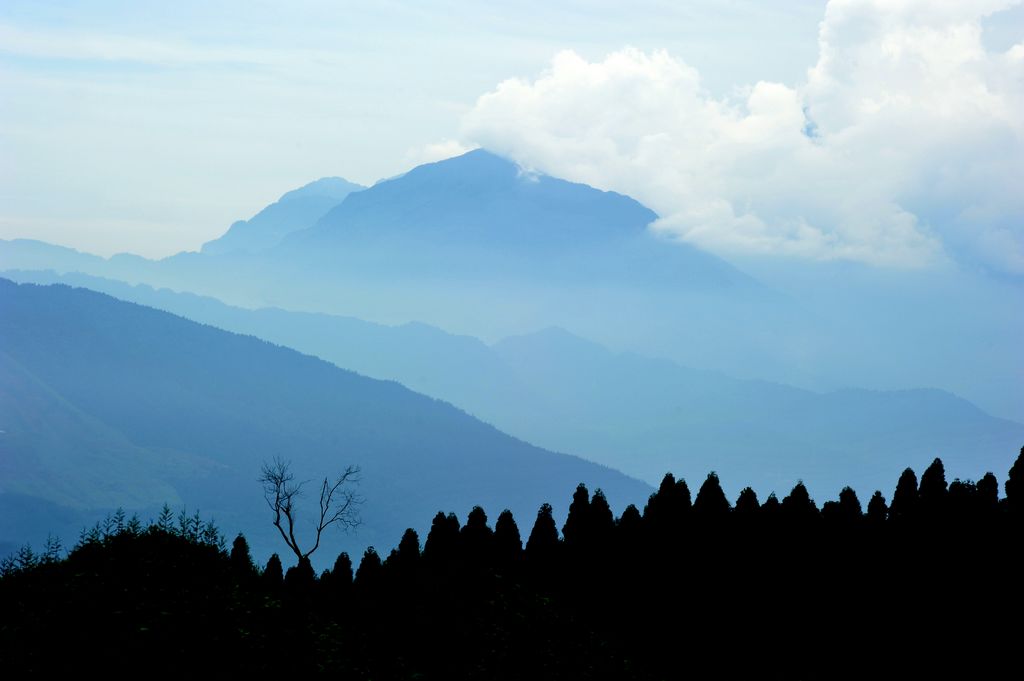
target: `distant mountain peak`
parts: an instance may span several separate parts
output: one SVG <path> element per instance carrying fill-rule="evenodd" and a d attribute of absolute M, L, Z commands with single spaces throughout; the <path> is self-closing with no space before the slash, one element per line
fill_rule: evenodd
<path fill-rule="evenodd" d="M 334 199 L 340 202 L 350 193 L 364 189 L 366 187 L 337 176 L 319 178 L 299 188 L 287 192 L 279 198 L 278 203 L 282 203 L 308 197 L 324 197 Z"/>
<path fill-rule="evenodd" d="M 511 160 L 483 148 L 477 148 L 457 156 L 420 166 L 419 168 L 437 167 L 442 168 L 462 168 L 515 177 L 520 171 L 520 166 Z"/>
<path fill-rule="evenodd" d="M 486 149 L 475 149 L 462 155 L 422 165 L 349 196 L 310 227 L 288 234 L 267 257 L 287 266 L 367 280 L 426 279 L 437 282 L 501 281 L 503 286 L 518 282 L 534 286 L 552 284 L 563 290 L 568 286 L 608 286 L 613 280 L 633 287 L 640 282 L 691 288 L 751 287 L 753 282 L 722 260 L 687 244 L 667 242 L 647 229 L 659 216 L 631 197 L 535 172 Z"/>
<path fill-rule="evenodd" d="M 350 194 L 366 188 L 339 177 L 324 177 L 285 193 L 278 201 L 266 207 L 249 220 L 236 221 L 223 236 L 203 245 L 203 253 L 215 255 L 236 252 L 256 253 L 266 250 L 276 245 L 290 233 L 307 228 L 332 208 L 342 202 Z"/>
<path fill-rule="evenodd" d="M 585 184 L 572 182 L 551 176 L 535 170 L 525 168 L 514 161 L 483 148 L 477 148 L 460 155 L 418 166 L 401 175 L 383 181 L 374 186 L 389 182 L 409 179 L 414 182 L 437 182 L 464 188 L 468 186 L 485 187 L 496 192 L 506 191 L 510 186 L 548 184 L 565 188 L 574 188 L 578 191 L 619 199 L 630 202 L 650 213 L 650 222 L 658 216 L 631 198 L 618 193 L 600 190 Z"/>
<path fill-rule="evenodd" d="M 316 242 L 318 248 L 327 242 L 355 244 L 387 240 L 447 249 L 462 247 L 509 252 L 530 253 L 573 250 L 576 246 L 641 233 L 658 215 L 632 198 L 537 173 L 524 171 L 518 164 L 484 149 L 477 149 L 455 157 L 415 167 L 403 175 L 381 182 L 347 199 L 324 216 L 313 227 L 288 237 L 287 243 L 300 249 Z"/>

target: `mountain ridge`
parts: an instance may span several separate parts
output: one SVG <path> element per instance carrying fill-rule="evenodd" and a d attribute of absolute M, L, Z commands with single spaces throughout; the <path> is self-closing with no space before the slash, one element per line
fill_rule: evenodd
<path fill-rule="evenodd" d="M 251 218 L 234 222 L 226 232 L 216 239 L 204 243 L 200 252 L 210 255 L 225 254 L 236 252 L 258 253 L 275 246 L 290 233 L 307 228 L 332 208 L 343 201 L 350 194 L 366 188 L 339 177 L 324 177 L 285 193 L 275 202 L 265 207 Z"/>
<path fill-rule="evenodd" d="M 617 280 L 639 277 L 666 281 L 705 281 L 718 285 L 751 285 L 747 277 L 721 259 L 688 245 L 666 242 L 647 228 L 659 216 L 629 196 L 526 171 L 487 150 L 477 149 L 456 157 L 422 165 L 351 195 L 320 218 L 313 226 L 288 234 L 274 252 L 280 260 L 300 259 L 365 270 L 367 261 L 405 276 L 412 272 L 444 271 L 454 275 L 483 276 L 499 272 L 511 277 L 543 277 L 556 280 L 582 275 L 591 280 L 613 277 Z"/>
<path fill-rule="evenodd" d="M 66 282 L 95 287 L 219 326 L 273 340 L 374 377 L 392 380 L 450 403 L 510 433 L 553 450 L 572 452 L 655 483 L 667 469 L 689 479 L 716 468 L 727 487 L 742 478 L 763 494 L 786 489 L 801 475 L 814 493 L 834 495 L 833 484 L 853 484 L 865 495 L 900 473 L 889 469 L 891 459 L 922 467 L 940 454 L 953 474 L 967 474 L 979 466 L 1001 469 L 1017 438 L 1024 442 L 1024 425 L 990 416 L 972 403 L 950 393 L 929 388 L 883 391 L 854 388 L 816 392 L 766 381 L 739 379 L 711 370 L 689 368 L 667 359 L 613 351 L 561 328 L 549 328 L 487 344 L 473 337 L 455 336 L 421 323 L 388 327 L 356 319 L 281 310 L 242 310 L 188 295 L 65 277 Z"/>
<path fill-rule="evenodd" d="M 216 477 L 199 469 L 171 482 L 184 503 L 214 513 L 248 535 L 262 553 L 279 549 L 256 481 L 261 461 L 282 455 L 292 459 L 302 479 L 331 475 L 342 462 L 363 466 L 366 526 L 356 538 L 334 538 L 325 554 L 344 544 L 354 551 L 422 522 L 441 509 L 464 512 L 477 503 L 496 515 L 504 505 L 529 518 L 543 502 L 584 480 L 608 490 L 615 503 L 641 502 L 652 488 L 613 470 L 572 456 L 545 451 L 505 434 L 441 400 L 417 394 L 394 382 L 371 379 L 293 350 L 90 291 L 62 286 L 42 287 L 0 280 L 0 348 L 66 401 L 149 452 L 181 452 L 216 464 Z M 4 384 L 2 393 L 15 399 L 13 386 Z"/>

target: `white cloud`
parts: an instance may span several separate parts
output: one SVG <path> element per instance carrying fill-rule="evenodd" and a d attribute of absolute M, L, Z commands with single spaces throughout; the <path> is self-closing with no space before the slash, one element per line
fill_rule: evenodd
<path fill-rule="evenodd" d="M 1024 195 L 1018 186 L 1024 174 L 1024 42 L 1003 53 L 990 53 L 983 47 L 981 18 L 1017 2 L 909 0 L 831 0 L 820 28 L 818 61 L 797 86 L 761 81 L 726 98 L 715 98 L 702 87 L 699 72 L 669 53 L 624 49 L 593 63 L 568 50 L 555 56 L 549 68 L 533 80 L 510 79 L 481 97 L 463 120 L 463 138 L 509 156 L 525 166 L 637 197 L 663 216 L 654 229 L 723 253 L 749 252 L 861 261 L 880 265 L 921 266 L 951 256 L 1007 271 L 1024 274 Z"/>

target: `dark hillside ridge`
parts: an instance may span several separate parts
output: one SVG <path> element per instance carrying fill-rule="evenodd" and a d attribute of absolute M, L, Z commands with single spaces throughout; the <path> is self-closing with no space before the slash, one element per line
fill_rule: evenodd
<path fill-rule="evenodd" d="M 47 445 L 50 430 L 45 423 L 28 420 L 0 424 L 6 447 L 16 429 L 20 446 L 8 458 L 46 469 L 30 479 L 52 481 L 49 486 L 19 487 L 30 472 L 15 470 L 3 478 L 0 500 L 17 493 L 57 504 L 68 503 L 57 486 L 87 485 L 77 433 L 87 428 L 118 442 L 109 451 L 138 463 L 146 459 L 132 451 L 141 447 L 154 462 L 138 473 L 140 479 L 171 485 L 185 505 L 213 514 L 222 523 L 248 532 L 258 553 L 277 545 L 257 478 L 262 463 L 276 456 L 292 460 L 300 481 L 336 474 L 349 463 L 363 467 L 364 525 L 346 544 L 354 549 L 391 536 L 442 507 L 507 504 L 518 513 L 531 513 L 557 490 L 581 481 L 606 490 L 621 505 L 645 497 L 650 487 L 613 470 L 574 457 L 545 451 L 509 436 L 447 404 L 415 393 L 396 383 L 366 378 L 318 359 L 250 337 L 237 335 L 90 291 L 59 286 L 19 285 L 0 279 L 0 349 L 11 367 L 0 390 L 6 399 L 16 400 L 27 378 L 16 384 L 10 376 L 30 376 L 32 385 L 78 419 L 68 429 L 69 436 Z M 140 507 L 126 496 L 119 505 Z M 9 541 L 25 541 L 31 537 L 0 537 Z M 326 554 L 339 548 L 337 536 Z"/>

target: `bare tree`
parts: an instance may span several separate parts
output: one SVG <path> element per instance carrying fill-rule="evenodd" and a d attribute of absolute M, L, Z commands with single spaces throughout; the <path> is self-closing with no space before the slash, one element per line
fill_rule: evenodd
<path fill-rule="evenodd" d="M 319 547 L 323 530 L 333 524 L 347 531 L 358 526 L 361 521 L 358 515 L 358 507 L 362 500 L 351 487 L 359 483 L 360 468 L 356 466 L 349 466 L 332 482 L 325 477 L 321 486 L 319 504 L 319 519 L 315 528 L 315 540 L 312 548 L 305 552 L 300 549 L 295 533 L 297 511 L 296 502 L 301 495 L 305 481 L 296 483 L 290 462 L 275 458 L 272 464 L 264 463 L 259 481 L 263 483 L 265 498 L 274 514 L 273 524 L 279 531 L 285 542 L 301 562 L 309 557 Z"/>

